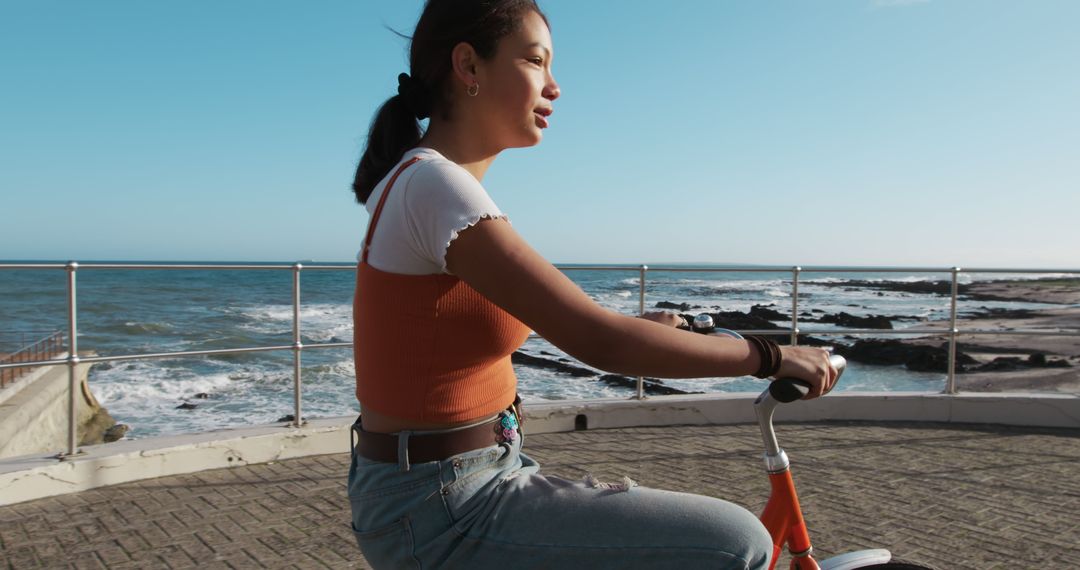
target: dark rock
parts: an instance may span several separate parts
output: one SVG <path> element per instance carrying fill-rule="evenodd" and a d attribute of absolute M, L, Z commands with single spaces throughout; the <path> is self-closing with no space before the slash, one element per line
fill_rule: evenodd
<path fill-rule="evenodd" d="M 798 345 L 820 347 L 826 346 L 831 347 L 835 345 L 835 342 L 823 340 L 818 338 L 805 335 L 798 335 Z M 781 345 L 790 345 L 790 335 L 785 335 L 783 336 L 775 336 L 771 337 Z"/>
<path fill-rule="evenodd" d="M 210 397 L 208 393 L 202 392 L 203 393 L 198 393 L 193 396 L 194 398 L 199 399 L 209 399 L 209 396 Z"/>
<path fill-rule="evenodd" d="M 117 441 L 123 438 L 130 429 L 128 425 L 118 423 L 105 430 L 103 437 L 103 442 L 108 443 Z"/>
<path fill-rule="evenodd" d="M 852 328 L 883 329 L 893 329 L 890 317 L 879 315 L 870 315 L 866 317 L 861 317 L 849 314 L 845 312 L 838 313 L 840 314 L 823 316 L 817 321 L 823 323 L 832 323 L 843 327 Z"/>
<path fill-rule="evenodd" d="M 679 389 L 664 385 L 661 380 L 650 378 L 644 378 L 643 387 L 646 394 L 651 395 L 666 395 L 691 394 L 704 393 L 702 392 L 687 392 Z M 597 379 L 597 380 L 609 385 L 619 387 L 628 388 L 632 390 L 636 390 L 637 384 L 637 379 L 615 374 L 606 374 Z"/>
<path fill-rule="evenodd" d="M 965 313 L 964 317 L 971 319 L 987 319 L 991 318 L 1010 319 L 1023 319 L 1037 316 L 1038 312 L 1027 309 L 1017 309 L 991 308 L 981 307 L 978 311 L 970 313 Z"/>
<path fill-rule="evenodd" d="M 115 420 L 104 407 L 96 407 L 92 416 L 78 428 L 81 437 L 79 445 L 95 445 L 107 442 L 105 435 L 109 429 L 118 424 Z"/>
<path fill-rule="evenodd" d="M 511 356 L 512 363 L 517 364 L 550 370 L 571 375 L 577 377 L 593 377 L 600 374 L 593 370 L 578 366 L 530 355 L 519 350 L 514 352 Z"/>
<path fill-rule="evenodd" d="M 197 405 L 192 403 L 184 402 L 174 409 L 192 410 L 197 408 Z"/>
<path fill-rule="evenodd" d="M 722 311 L 708 314 L 713 318 L 715 326 L 735 330 L 776 330 L 784 328 L 762 317 L 747 314 L 737 311 Z"/>
<path fill-rule="evenodd" d="M 681 311 L 688 311 L 695 306 L 693 306 L 688 303 L 682 303 L 678 304 L 666 301 L 661 301 L 656 303 L 655 308 L 664 309 L 671 309 Z"/>
<path fill-rule="evenodd" d="M 1025 361 L 1018 357 L 997 357 L 992 361 L 971 369 L 975 372 L 990 372 L 1013 371 L 1029 368 Z"/>
<path fill-rule="evenodd" d="M 971 353 L 1004 354 L 1024 354 L 1033 355 L 1039 353 L 1038 349 L 1013 348 L 1005 347 L 1000 347 L 981 345 L 970 343 L 957 342 L 957 349 L 959 350 Z M 940 347 L 948 349 L 948 341 L 941 343 Z"/>
<path fill-rule="evenodd" d="M 1041 353 L 1037 353 L 1029 356 L 1027 360 L 1028 365 L 1032 367 L 1039 367 L 1062 368 L 1071 367 L 1067 359 L 1063 358 L 1056 360 L 1048 360 L 1046 355 Z"/>
<path fill-rule="evenodd" d="M 946 296 L 951 295 L 951 281 L 922 281 L 914 282 L 850 280 L 843 281 L 819 283 L 819 285 L 827 287 L 842 287 L 846 290 L 876 290 Z M 967 285 L 960 285 L 961 291 L 966 290 Z"/>
<path fill-rule="evenodd" d="M 751 316 L 765 319 L 771 321 L 789 321 L 791 320 L 790 316 L 762 305 L 753 305 L 748 314 Z"/>
<path fill-rule="evenodd" d="M 288 423 L 294 422 L 295 418 L 295 414 L 287 414 L 275 420 L 278 423 L 290 422 Z M 306 421 L 306 417 L 302 417 L 301 422 Z"/>
<path fill-rule="evenodd" d="M 852 361 L 880 365 L 903 365 L 912 371 L 947 372 L 948 364 L 948 350 L 940 347 L 921 345 L 910 345 L 898 340 L 872 340 L 860 340 L 849 346 L 835 346 L 835 352 Z M 975 359 L 968 355 L 957 351 L 957 371 L 964 371 L 965 367 L 976 364 Z"/>

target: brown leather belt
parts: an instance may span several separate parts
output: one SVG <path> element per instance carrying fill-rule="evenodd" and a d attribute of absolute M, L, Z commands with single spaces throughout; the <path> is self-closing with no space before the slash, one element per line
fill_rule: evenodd
<path fill-rule="evenodd" d="M 434 461 L 440 461 L 461 453 L 494 445 L 501 431 L 499 425 L 501 417 L 470 427 L 450 432 L 431 434 L 414 434 L 409 436 L 407 444 L 408 463 L 420 463 Z M 358 420 L 355 426 L 359 439 L 355 449 L 362 456 L 373 461 L 395 463 L 399 462 L 399 436 L 395 434 L 387 434 L 363 431 Z M 509 409 L 521 423 L 519 399 Z"/>

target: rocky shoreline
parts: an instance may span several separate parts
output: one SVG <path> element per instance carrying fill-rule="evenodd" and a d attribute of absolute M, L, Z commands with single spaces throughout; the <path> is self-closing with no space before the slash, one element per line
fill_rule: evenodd
<path fill-rule="evenodd" d="M 958 335 L 956 366 L 958 388 L 970 391 L 1039 391 L 1080 392 L 1080 336 L 997 335 L 963 334 Z M 1019 281 L 991 281 L 960 285 L 959 297 L 967 306 L 972 301 L 1003 301 L 1048 303 L 1062 306 L 1050 310 L 979 308 L 961 310 L 957 325 L 958 330 L 1080 330 L 1080 278 Z M 918 329 L 942 330 L 942 334 L 905 339 L 863 339 L 849 335 L 826 339 L 800 335 L 799 344 L 812 346 L 829 346 L 852 362 L 876 365 L 902 366 L 911 371 L 947 373 L 949 345 L 947 321 L 924 321 L 917 324 Z M 654 308 L 673 310 L 689 320 L 701 312 L 711 315 L 717 326 L 737 330 L 785 330 L 775 322 L 790 321 L 790 314 L 770 306 L 756 305 L 746 312 L 717 310 L 688 304 L 659 301 Z M 519 350 L 513 356 L 513 363 L 632 388 L 636 386 L 636 379 L 595 371 L 549 353 L 529 354 Z M 912 323 L 921 319 L 902 315 L 870 315 L 862 317 L 843 312 L 832 314 L 812 309 L 799 314 L 800 323 L 829 323 L 845 328 L 889 330 L 898 322 Z M 951 282 L 842 281 L 828 286 L 933 295 L 948 297 L 951 293 Z M 675 394 L 688 393 L 665 385 L 661 379 L 647 379 L 646 394 Z M 789 335 L 775 335 L 774 339 L 783 344 L 790 343 Z"/>

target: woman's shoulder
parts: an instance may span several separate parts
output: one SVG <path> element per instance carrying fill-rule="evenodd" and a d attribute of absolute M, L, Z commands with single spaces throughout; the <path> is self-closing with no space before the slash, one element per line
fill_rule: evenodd
<path fill-rule="evenodd" d="M 482 185 L 466 169 L 432 149 L 426 148 L 416 148 L 405 154 L 404 161 L 416 156 L 421 159 L 414 165 L 415 170 L 411 178 L 410 183 L 416 182 L 424 186 L 443 186 L 458 187 L 483 190 Z"/>
<path fill-rule="evenodd" d="M 488 203 L 491 199 L 482 185 L 473 175 L 459 165 L 447 159 L 433 149 L 418 149 L 406 154 L 406 160 L 412 156 L 418 156 L 422 159 L 414 165 L 415 170 L 407 182 L 407 201 L 411 202 L 417 200 L 427 203 L 470 202 L 480 201 Z"/>

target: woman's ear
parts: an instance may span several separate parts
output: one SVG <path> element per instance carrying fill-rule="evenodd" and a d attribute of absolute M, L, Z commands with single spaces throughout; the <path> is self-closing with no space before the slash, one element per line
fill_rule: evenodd
<path fill-rule="evenodd" d="M 477 83 L 477 63 L 479 58 L 473 47 L 469 44 L 465 42 L 460 42 L 454 48 L 451 53 L 452 65 L 454 75 L 460 83 L 460 88 L 463 90 Z"/>

